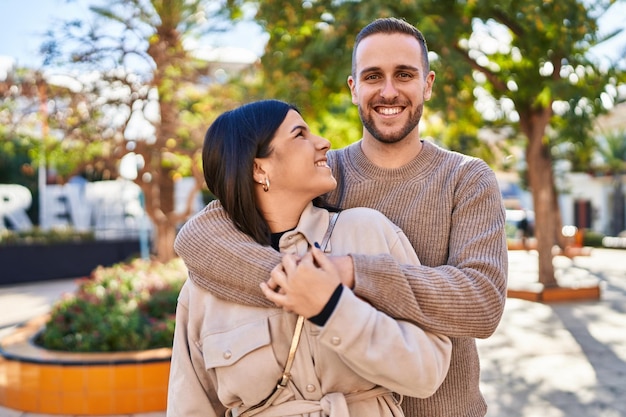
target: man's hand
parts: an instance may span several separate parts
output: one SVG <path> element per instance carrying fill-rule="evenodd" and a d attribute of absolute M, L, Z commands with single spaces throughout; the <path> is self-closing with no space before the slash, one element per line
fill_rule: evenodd
<path fill-rule="evenodd" d="M 261 289 L 266 297 L 280 307 L 288 311 L 302 315 L 307 318 L 312 317 L 320 313 L 341 281 L 337 267 L 322 251 L 313 247 L 310 251 L 299 260 L 295 255 L 285 255 L 281 263 L 272 270 L 268 282 L 260 284 Z"/>

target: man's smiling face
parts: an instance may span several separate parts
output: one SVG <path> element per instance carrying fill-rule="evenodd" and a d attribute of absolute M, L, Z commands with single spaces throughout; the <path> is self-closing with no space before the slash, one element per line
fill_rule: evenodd
<path fill-rule="evenodd" d="M 386 143 L 398 142 L 413 133 L 418 134 L 417 127 L 422 116 L 424 101 L 430 99 L 434 75 L 424 73 L 421 47 L 417 39 L 405 34 L 396 33 L 392 34 L 377 34 L 366 37 L 359 43 L 355 56 L 355 74 L 347 79 L 352 95 L 352 102 L 357 105 L 364 128 L 364 138 L 369 134 L 378 141 Z"/>

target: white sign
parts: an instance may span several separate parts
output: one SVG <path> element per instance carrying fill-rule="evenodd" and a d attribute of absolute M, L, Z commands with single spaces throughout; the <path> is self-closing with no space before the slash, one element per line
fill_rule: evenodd
<path fill-rule="evenodd" d="M 0 184 L 0 230 L 4 230 L 7 222 L 14 230 L 27 230 L 32 228 L 32 224 L 26 212 L 30 207 L 32 203 L 32 196 L 29 189 L 23 186 L 15 184 Z"/>
<path fill-rule="evenodd" d="M 94 230 L 98 233 L 114 237 L 121 234 L 125 236 L 136 234 L 139 230 L 144 213 L 140 198 L 141 190 L 133 181 L 121 180 L 77 183 L 69 183 L 65 185 L 49 185 L 45 187 L 44 202 L 40 215 L 40 227 L 46 230 L 54 228 L 71 228 L 82 231 Z M 30 230 L 33 226 L 26 212 L 32 204 L 32 195 L 26 187 L 13 184 L 0 184 L 0 230 L 5 229 L 7 224 L 12 230 Z M 186 178 L 175 183 L 175 193 L 176 209 L 182 211 L 186 200 L 194 182 L 193 178 Z M 200 210 L 203 204 L 199 193 L 194 202 L 194 210 Z"/>

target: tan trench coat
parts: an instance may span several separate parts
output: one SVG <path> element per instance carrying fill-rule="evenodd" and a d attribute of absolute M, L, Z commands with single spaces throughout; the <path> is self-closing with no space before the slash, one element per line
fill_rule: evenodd
<path fill-rule="evenodd" d="M 323 328 L 306 321 L 292 370 L 292 381 L 272 406 L 256 416 L 263 417 L 294 415 L 343 417 L 348 416 L 401 416 L 402 412 L 397 402 L 398 394 L 422 398 L 432 395 L 444 380 L 449 366 L 452 342 L 447 337 L 426 332 L 412 324 L 390 318 L 344 288 L 340 302 Z M 244 306 L 222 300 L 201 289 L 188 280 L 179 295 L 168 399 L 167 417 L 217 416 L 223 414 L 227 407 L 235 415 L 265 399 L 273 390 L 283 371 L 297 316 L 277 309 Z M 390 253 L 401 263 L 420 263 L 403 232 L 376 210 L 356 208 L 342 211 L 326 251 L 335 255 L 354 253 L 372 254 Z M 281 252 L 304 254 L 313 242 L 321 242 L 329 221 L 329 212 L 310 205 L 304 212 L 296 229 L 283 235 L 280 242 Z"/>

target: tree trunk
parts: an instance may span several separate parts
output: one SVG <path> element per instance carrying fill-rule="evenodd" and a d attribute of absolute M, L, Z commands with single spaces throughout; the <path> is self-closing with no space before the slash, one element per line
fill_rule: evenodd
<path fill-rule="evenodd" d="M 155 226 L 156 230 L 156 241 L 155 243 L 157 259 L 164 263 L 176 257 L 176 254 L 174 250 L 174 243 L 176 235 L 176 229 L 175 225 L 172 225 L 170 221 L 166 220 L 157 223 Z"/>
<path fill-rule="evenodd" d="M 539 281 L 546 288 L 558 286 L 554 272 L 552 249 L 557 235 L 555 207 L 558 207 L 555 201 L 554 179 L 552 168 L 552 160 L 548 143 L 544 142 L 545 130 L 551 115 L 550 107 L 539 109 L 533 109 L 526 111 L 520 111 L 520 125 L 522 130 L 528 138 L 528 145 L 526 149 L 526 161 L 528 169 L 528 180 L 532 195 L 535 215 L 535 236 L 537 241 Z"/>
<path fill-rule="evenodd" d="M 174 184 L 170 168 L 163 167 L 162 154 L 156 146 L 140 142 L 137 146 L 136 151 L 144 156 L 145 164 L 135 182 L 142 188 L 145 199 L 145 209 L 154 227 L 153 232 L 153 251 L 159 261 L 167 262 L 176 256 L 173 247 L 176 232 L 176 228 L 181 216 L 175 212 L 174 193 Z M 147 181 L 143 178 L 145 174 L 149 174 Z"/>
<path fill-rule="evenodd" d="M 152 83 L 157 89 L 159 96 L 159 111 L 160 119 L 155 128 L 156 143 L 151 146 L 152 155 L 151 164 L 152 184 L 148 187 L 150 191 L 146 195 L 148 212 L 154 224 L 155 231 L 154 242 L 154 250 L 159 261 L 166 262 L 172 259 L 176 256 L 173 246 L 176 234 L 176 222 L 178 217 L 175 212 L 174 195 L 174 183 L 171 174 L 173 161 L 168 149 L 168 140 L 177 138 L 177 129 L 179 125 L 178 114 L 175 102 L 175 91 L 170 88 L 168 82 L 172 81 L 168 76 L 167 72 L 176 66 L 178 53 L 182 48 L 180 36 L 175 28 L 166 25 L 158 26 L 156 41 L 149 46 L 148 54 L 154 59 L 156 66 Z"/>

